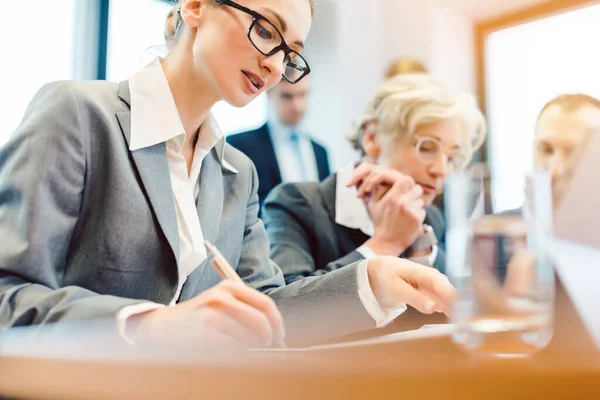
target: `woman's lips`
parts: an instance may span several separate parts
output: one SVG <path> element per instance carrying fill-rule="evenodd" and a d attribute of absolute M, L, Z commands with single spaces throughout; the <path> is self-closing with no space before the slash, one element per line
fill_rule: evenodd
<path fill-rule="evenodd" d="M 435 186 L 423 184 L 419 184 L 422 188 L 424 193 L 427 194 L 432 194 L 437 193 L 438 190 L 437 189 Z"/>
<path fill-rule="evenodd" d="M 259 90 L 258 89 L 251 80 L 245 73 L 243 73 L 244 77 L 244 79 L 247 89 L 251 92 L 249 93 L 254 94 L 258 93 Z"/>

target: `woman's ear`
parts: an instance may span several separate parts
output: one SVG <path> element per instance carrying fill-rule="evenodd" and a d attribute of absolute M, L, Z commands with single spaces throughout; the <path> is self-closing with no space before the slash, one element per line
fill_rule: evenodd
<path fill-rule="evenodd" d="M 378 159 L 381 153 L 381 149 L 378 138 L 377 131 L 377 123 L 371 123 L 366 126 L 363 135 L 362 140 L 362 144 L 365 154 L 369 157 L 373 159 Z"/>
<path fill-rule="evenodd" d="M 209 0 L 183 0 L 181 7 L 181 16 L 185 23 L 190 27 L 194 28 L 198 28 L 201 24 L 203 12 L 208 4 L 209 4 Z"/>

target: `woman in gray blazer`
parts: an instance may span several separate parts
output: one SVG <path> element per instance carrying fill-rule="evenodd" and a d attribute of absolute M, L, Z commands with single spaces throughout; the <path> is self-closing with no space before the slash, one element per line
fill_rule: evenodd
<path fill-rule="evenodd" d="M 445 179 L 453 172 L 464 167 L 484 140 L 486 122 L 472 97 L 453 93 L 429 75 L 418 73 L 398 76 L 384 82 L 375 94 L 350 141 L 362 156 L 360 166 L 349 165 L 320 183 L 304 183 L 284 184 L 275 189 L 267 199 L 263 212 L 263 216 L 271 244 L 271 258 L 281 266 L 288 283 L 310 276 L 320 276 L 362 259 L 378 256 L 400 256 L 445 272 L 444 233 L 444 221 L 440 210 L 432 203 L 436 195 L 442 192 Z"/>
<path fill-rule="evenodd" d="M 366 293 L 377 301 L 385 296 L 399 303 L 408 302 L 424 312 L 447 309 L 454 293 L 448 281 L 416 265 L 382 258 L 349 266 L 335 275 L 286 286 L 280 268 L 268 258 L 268 237 L 258 216 L 257 175 L 249 158 L 227 145 L 209 110 L 219 99 L 243 107 L 282 78 L 295 83 L 311 71 L 300 53 L 311 25 L 313 0 L 246 0 L 243 5 L 230 0 L 180 0 L 169 14 L 165 36 L 171 50 L 166 58 L 156 60 L 124 82 L 56 82 L 43 87 L 31 102 L 19 127 L 0 154 L 0 329 L 26 325 L 42 325 L 104 318 L 124 340 L 211 346 L 223 344 L 266 345 L 285 335 L 282 315 L 288 332 L 305 340 L 327 338 L 373 327 L 373 319 L 360 295 Z M 221 281 L 207 260 L 204 239 L 216 245 L 248 286 Z"/>

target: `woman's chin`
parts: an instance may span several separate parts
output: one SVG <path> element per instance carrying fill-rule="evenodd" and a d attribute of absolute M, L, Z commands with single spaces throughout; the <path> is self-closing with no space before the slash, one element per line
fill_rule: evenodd
<path fill-rule="evenodd" d="M 225 96 L 223 98 L 224 101 L 233 106 L 238 108 L 242 108 L 249 104 L 254 98 L 255 97 L 244 94 L 239 94 L 235 95 Z"/>
<path fill-rule="evenodd" d="M 225 88 L 221 92 L 221 96 L 222 100 L 235 107 L 240 108 L 244 107 L 250 103 L 251 101 L 255 99 L 257 95 L 249 92 L 246 88 L 246 90 L 242 87 L 230 86 Z"/>
<path fill-rule="evenodd" d="M 423 200 L 425 208 L 430 207 L 435 199 L 436 195 L 434 194 L 423 194 L 421 198 Z"/>

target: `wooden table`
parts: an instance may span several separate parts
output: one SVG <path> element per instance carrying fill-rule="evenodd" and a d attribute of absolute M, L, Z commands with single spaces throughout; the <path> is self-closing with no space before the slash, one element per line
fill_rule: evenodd
<path fill-rule="evenodd" d="M 71 359 L 49 355 L 38 357 L 34 355 L 0 357 L 0 395 L 13 398 L 68 399 L 181 399 L 186 398 L 261 399 L 361 399 L 365 398 L 398 399 L 454 398 L 467 399 L 525 398 L 529 399 L 572 398 L 600 398 L 600 355 L 592 345 L 568 299 L 560 292 L 557 301 L 557 327 L 552 344 L 544 351 L 534 357 L 519 361 L 501 360 L 487 361 L 475 360 L 464 354 L 447 338 L 439 338 L 384 345 L 368 349 L 306 353 L 251 352 L 212 359 L 199 358 L 191 354 L 164 351 L 153 354 L 140 353 L 141 350 L 109 349 L 105 358 L 99 349 L 88 358 L 80 356 Z"/>

